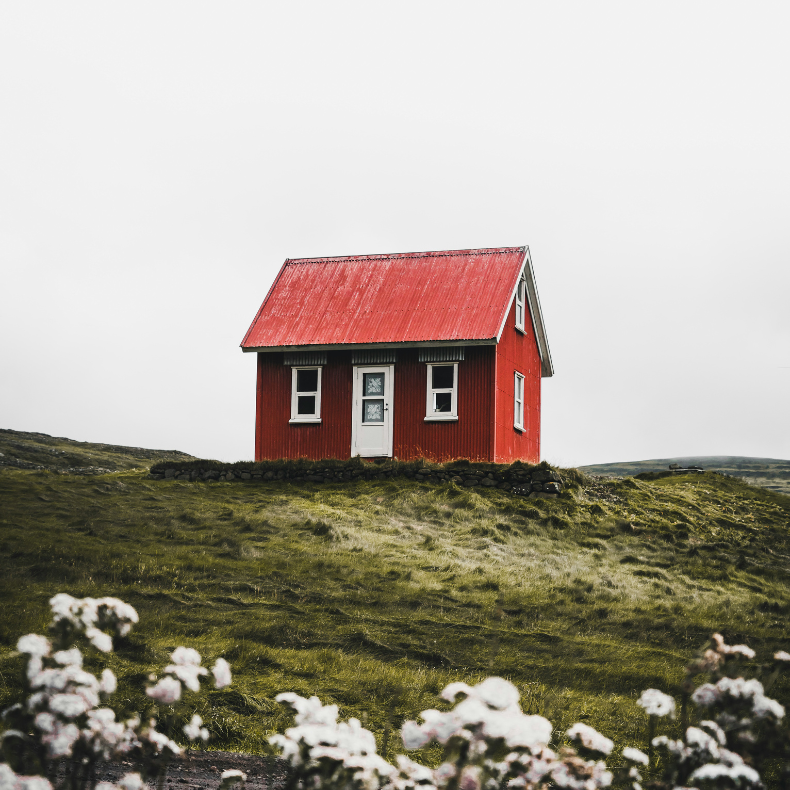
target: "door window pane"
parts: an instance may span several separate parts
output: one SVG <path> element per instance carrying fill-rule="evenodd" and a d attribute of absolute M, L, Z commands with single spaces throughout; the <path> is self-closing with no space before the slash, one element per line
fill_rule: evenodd
<path fill-rule="evenodd" d="M 364 396 L 377 395 L 384 395 L 384 385 L 385 375 L 382 371 L 381 373 L 364 373 L 364 387 L 363 394 Z"/>
<path fill-rule="evenodd" d="M 370 399 L 368 400 L 363 400 L 363 414 L 362 419 L 363 423 L 383 422 L 383 417 L 384 403 L 383 399 Z"/>
<path fill-rule="evenodd" d="M 452 389 L 454 385 L 454 365 L 434 365 L 432 368 L 432 389 Z"/>
<path fill-rule="evenodd" d="M 317 392 L 318 388 L 318 369 L 307 369 L 305 370 L 297 370 L 297 384 L 296 386 L 297 392 Z"/>

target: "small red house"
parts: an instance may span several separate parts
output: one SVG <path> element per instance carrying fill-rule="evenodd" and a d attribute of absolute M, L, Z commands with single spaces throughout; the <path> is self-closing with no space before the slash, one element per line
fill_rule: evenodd
<path fill-rule="evenodd" d="M 519 459 L 536 464 L 540 458 L 541 378 L 554 375 L 528 248 L 512 247 L 485 249 L 286 260 L 242 342 L 243 351 L 257 353 L 256 460 L 287 458 L 395 457 L 404 460 L 423 457 L 438 461 L 466 458 L 475 461 L 509 462 Z"/>

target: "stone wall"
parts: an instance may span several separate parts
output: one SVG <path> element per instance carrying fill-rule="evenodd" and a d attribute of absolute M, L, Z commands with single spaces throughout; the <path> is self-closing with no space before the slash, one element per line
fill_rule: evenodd
<path fill-rule="evenodd" d="M 361 480 L 383 480 L 401 478 L 436 484 L 454 484 L 465 487 L 495 488 L 511 492 L 516 495 L 554 497 L 558 496 L 563 487 L 563 478 L 558 472 L 543 464 L 537 468 L 519 464 L 503 467 L 457 463 L 416 467 L 412 464 L 386 463 L 382 464 L 366 463 L 355 460 L 347 463 L 335 462 L 326 465 L 316 462 L 306 467 L 286 462 L 279 465 L 275 462 L 248 465 L 230 464 L 224 466 L 215 462 L 208 462 L 201 466 L 199 461 L 183 465 L 175 464 L 164 467 L 160 464 L 152 468 L 149 478 L 155 480 L 205 482 L 285 482 L 340 483 Z"/>

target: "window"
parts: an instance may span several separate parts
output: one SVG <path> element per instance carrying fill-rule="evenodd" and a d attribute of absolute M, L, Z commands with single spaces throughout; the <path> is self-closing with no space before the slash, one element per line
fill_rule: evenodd
<path fill-rule="evenodd" d="M 291 423 L 312 423 L 321 422 L 320 410 L 321 398 L 321 367 L 293 367 L 292 374 Z"/>
<path fill-rule="evenodd" d="M 458 420 L 457 401 L 458 362 L 448 364 L 427 364 L 427 384 L 426 421 L 447 420 Z"/>
<path fill-rule="evenodd" d="M 514 379 L 514 427 L 520 431 L 524 431 L 524 376 L 516 371 Z"/>
<path fill-rule="evenodd" d="M 515 328 L 525 333 L 526 297 L 526 279 L 522 273 L 516 290 L 515 303 Z"/>

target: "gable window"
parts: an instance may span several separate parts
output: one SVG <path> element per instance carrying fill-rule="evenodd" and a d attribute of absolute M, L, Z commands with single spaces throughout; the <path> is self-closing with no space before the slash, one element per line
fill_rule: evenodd
<path fill-rule="evenodd" d="M 526 297 L 526 280 L 523 272 L 517 285 L 515 300 L 515 328 L 525 333 Z"/>
<path fill-rule="evenodd" d="M 321 422 L 321 367 L 292 367 L 291 423 L 314 423 Z"/>
<path fill-rule="evenodd" d="M 524 376 L 516 371 L 514 377 L 514 427 L 520 431 L 524 431 Z"/>
<path fill-rule="evenodd" d="M 451 420 L 458 420 L 457 402 L 458 386 L 458 362 L 446 364 L 427 364 L 427 380 L 426 421 Z"/>

